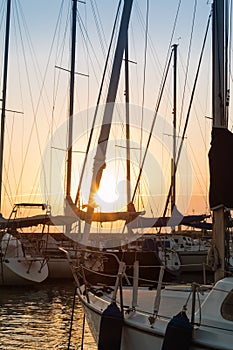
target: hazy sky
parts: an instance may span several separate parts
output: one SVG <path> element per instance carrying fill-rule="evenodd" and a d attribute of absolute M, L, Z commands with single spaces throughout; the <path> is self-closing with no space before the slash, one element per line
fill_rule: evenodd
<path fill-rule="evenodd" d="M 70 32 L 69 12 L 72 1 L 68 0 L 12 0 L 12 13 L 7 108 L 24 112 L 24 116 L 9 113 L 7 117 L 5 172 L 7 178 L 5 195 L 7 207 L 15 201 L 24 200 L 20 195 L 26 196 L 32 192 L 31 200 L 40 200 L 40 162 L 46 143 L 56 129 L 67 117 L 67 97 L 69 76 L 67 72 L 55 69 L 55 64 L 69 70 Z M 129 33 L 130 44 L 130 59 L 138 63 L 129 65 L 132 78 L 130 85 L 130 99 L 133 104 L 140 105 L 143 99 L 142 89 L 145 42 L 145 26 L 147 9 L 149 10 L 148 25 L 148 48 L 146 62 L 146 73 L 144 105 L 152 111 L 155 107 L 160 82 L 170 44 L 178 43 L 178 69 L 179 109 L 184 101 L 183 124 L 189 99 L 211 6 L 207 0 L 162 0 L 134 0 Z M 86 5 L 79 3 L 78 8 L 80 19 L 77 26 L 77 48 L 76 71 L 89 75 L 89 79 L 76 75 L 75 111 L 84 110 L 95 105 L 112 28 L 118 4 L 117 0 L 86 0 Z M 209 90 L 210 86 L 210 34 L 209 36 L 203 66 L 190 124 L 186 146 L 189 150 L 190 162 L 193 168 L 193 180 L 194 192 L 201 201 L 201 207 L 205 209 L 208 187 L 207 149 L 209 141 L 211 122 L 204 117 L 210 115 L 210 94 Z M 169 87 L 166 91 L 166 97 L 163 101 L 160 113 L 167 118 L 168 122 L 172 124 L 172 73 L 169 74 Z M 121 78 L 117 101 L 124 102 L 124 84 Z M 192 41 L 189 66 L 189 77 L 186 82 L 184 77 L 189 55 L 191 37 Z M 4 21 L 2 19 L 0 48 L 3 54 L 4 30 Z M 1 18 L 4 19 L 6 4 L 6 0 L 0 0 Z M 172 31 L 179 2 L 180 4 L 176 27 L 171 41 Z M 186 84 L 186 95 L 182 97 L 184 86 Z M 170 176 L 168 166 L 165 175 Z M 1 67 L 4 61 L 1 54 Z M 62 16 L 58 22 L 59 12 Z M 192 26 L 194 22 L 194 27 L 192 36 Z"/>

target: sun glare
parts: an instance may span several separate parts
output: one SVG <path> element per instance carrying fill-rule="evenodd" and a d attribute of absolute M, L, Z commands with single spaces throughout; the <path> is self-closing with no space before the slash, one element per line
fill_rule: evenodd
<path fill-rule="evenodd" d="M 118 198 L 118 196 L 116 190 L 116 180 L 114 176 L 108 174 L 107 176 L 106 172 L 103 176 L 100 187 L 96 195 L 98 199 L 107 203 L 111 203 L 115 202 Z"/>
<path fill-rule="evenodd" d="M 116 177 L 113 169 L 109 168 L 105 169 L 103 173 L 99 189 L 95 196 L 96 204 L 100 207 L 102 211 L 106 211 L 121 210 L 126 204 L 126 185 L 124 180 Z"/>

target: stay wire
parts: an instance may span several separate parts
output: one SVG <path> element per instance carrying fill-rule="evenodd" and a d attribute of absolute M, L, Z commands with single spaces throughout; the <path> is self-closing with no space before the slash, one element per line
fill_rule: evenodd
<path fill-rule="evenodd" d="M 172 53 L 171 51 L 170 57 L 168 61 L 167 68 L 166 68 L 164 77 L 159 95 L 155 110 L 152 124 L 150 132 L 147 143 L 140 168 L 139 173 L 137 180 L 132 197 L 132 203 L 134 199 L 141 179 L 142 172 L 147 155 L 149 147 L 150 142 L 152 137 L 152 134 L 157 117 L 160 104 L 163 94 L 165 86 L 166 80 L 167 80 L 168 72 L 170 67 L 172 55 Z"/>
<path fill-rule="evenodd" d="M 192 26 L 191 31 L 190 39 L 189 41 L 188 56 L 186 68 L 184 85 L 182 99 L 180 116 L 179 121 L 178 135 L 180 133 L 182 117 L 183 113 L 185 96 L 186 88 L 187 84 L 187 80 L 188 76 L 189 68 L 191 54 L 192 40 L 194 31 L 194 27 L 196 15 L 197 7 L 197 0 L 195 0 L 193 14 Z"/>
<path fill-rule="evenodd" d="M 76 195 L 75 201 L 75 205 L 77 205 L 80 199 L 80 193 L 83 179 L 85 170 L 86 169 L 87 159 L 91 144 L 93 134 L 96 120 L 100 102 L 104 83 L 107 70 L 108 63 L 112 46 L 114 36 L 118 19 L 122 0 L 120 0 L 118 6 L 116 15 L 115 19 L 111 36 L 110 43 L 106 59 L 102 78 L 99 92 L 96 104 L 96 106 L 92 123 L 92 125 L 88 142 L 86 150 L 82 168 L 80 176 L 80 179 Z"/>
<path fill-rule="evenodd" d="M 174 165 L 174 174 L 176 174 L 177 168 L 181 154 L 188 125 L 191 109 L 195 91 L 196 89 L 197 82 L 199 75 L 202 60 L 204 52 L 205 44 L 206 44 L 207 36 L 209 30 L 210 22 L 212 15 L 212 10 L 211 12 L 208 19 L 206 30 L 202 47 L 197 70 L 191 95 L 187 114 L 183 131 L 181 139 L 181 142 L 179 147 L 176 161 Z M 167 210 L 170 199 L 172 189 L 172 185 L 171 183 L 169 190 L 163 214 L 163 218 L 166 214 Z"/>
<path fill-rule="evenodd" d="M 152 136 L 152 134 L 157 116 L 160 104 L 165 86 L 165 84 L 167 77 L 171 61 L 172 56 L 172 52 L 170 50 L 172 43 L 177 23 L 181 4 L 181 0 L 179 0 L 178 3 L 177 9 L 173 26 L 170 40 L 169 44 L 166 58 L 165 63 L 165 68 L 163 72 L 158 99 L 156 105 L 153 119 L 150 133 L 148 139 L 147 144 L 140 168 L 138 176 L 134 190 L 132 197 L 132 203 L 134 199 L 135 198 L 137 189 L 138 189 L 141 178 L 143 167 L 146 159 L 149 146 Z"/>

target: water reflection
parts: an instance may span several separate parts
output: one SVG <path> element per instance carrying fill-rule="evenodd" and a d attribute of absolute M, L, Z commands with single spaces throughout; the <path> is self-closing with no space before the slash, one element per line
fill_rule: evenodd
<path fill-rule="evenodd" d="M 14 350 L 18 348 L 30 350 L 42 349 L 68 349 L 68 343 L 74 291 L 74 284 L 70 280 L 63 283 L 59 281 L 48 282 L 41 285 L 18 287 L 0 287 L 0 330 L 1 334 L 0 343 L 0 349 L 5 350 Z M 77 299 L 76 300 L 72 336 L 70 344 L 70 349 L 81 349 L 81 343 L 83 319 L 83 314 Z M 93 339 L 86 324 L 85 331 L 84 350 L 96 349 Z"/>

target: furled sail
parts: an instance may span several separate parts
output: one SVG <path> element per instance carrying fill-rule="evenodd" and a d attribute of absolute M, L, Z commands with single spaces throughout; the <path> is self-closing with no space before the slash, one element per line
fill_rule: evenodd
<path fill-rule="evenodd" d="M 210 180 L 209 198 L 210 206 L 212 210 L 222 206 L 229 209 L 233 209 L 233 145 L 233 134 L 226 128 L 220 128 L 214 127 L 212 131 L 212 136 L 211 147 L 209 153 Z"/>

